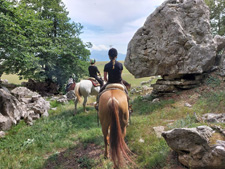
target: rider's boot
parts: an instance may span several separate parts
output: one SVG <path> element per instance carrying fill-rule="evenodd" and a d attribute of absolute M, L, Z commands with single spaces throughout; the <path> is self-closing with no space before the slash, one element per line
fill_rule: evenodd
<path fill-rule="evenodd" d="M 99 101 L 99 94 L 96 99 L 95 109 L 98 111 Z"/>

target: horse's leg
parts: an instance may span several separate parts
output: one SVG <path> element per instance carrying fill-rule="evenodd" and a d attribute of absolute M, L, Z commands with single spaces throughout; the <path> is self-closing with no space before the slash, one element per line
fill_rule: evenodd
<path fill-rule="evenodd" d="M 84 97 L 83 105 L 83 109 L 85 113 L 86 111 L 86 109 L 87 97 Z"/>
<path fill-rule="evenodd" d="M 109 141 L 108 130 L 109 126 L 107 125 L 108 126 L 105 125 L 103 126 L 102 127 L 102 131 L 104 136 L 105 150 L 104 157 L 105 159 L 109 158 L 109 154 L 108 149 Z"/>
<path fill-rule="evenodd" d="M 75 108 L 74 115 L 77 113 L 77 107 L 78 99 L 76 97 L 74 101 Z"/>

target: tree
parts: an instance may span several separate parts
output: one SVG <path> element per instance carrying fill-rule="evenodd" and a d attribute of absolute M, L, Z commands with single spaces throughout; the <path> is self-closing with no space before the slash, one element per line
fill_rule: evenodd
<path fill-rule="evenodd" d="M 0 0 L 0 37 L 1 35 L 0 42 L 0 59 L 2 62 L 0 73 L 1 75 L 3 72 L 10 73 L 17 73 L 29 67 L 32 69 L 31 67 L 37 66 L 38 62 L 38 58 L 34 58 L 34 49 L 29 45 L 34 39 L 38 41 L 43 35 L 45 30 L 48 29 L 48 21 L 42 21 L 37 18 L 37 14 L 33 11 L 24 9 L 24 6 L 15 7 L 15 2 L 12 2 Z M 41 29 L 41 25 L 43 25 L 44 29 Z"/>
<path fill-rule="evenodd" d="M 210 20 L 213 34 L 217 34 L 223 36 L 225 35 L 225 1 L 223 0 L 205 0 L 206 4 L 209 6 L 210 10 Z"/>
<path fill-rule="evenodd" d="M 3 71 L 10 73 L 17 73 L 21 76 L 37 80 L 52 82 L 56 82 L 61 88 L 65 84 L 70 75 L 75 74 L 78 78 L 87 74 L 87 60 L 89 59 L 90 51 L 86 49 L 92 45 L 89 43 L 84 44 L 79 37 L 82 29 L 82 25 L 78 23 L 70 22 L 70 18 L 68 18 L 68 13 L 65 9 L 65 7 L 61 0 L 21 0 L 16 3 L 5 1 L 3 2 L 8 5 L 9 12 L 3 15 L 3 17 L 8 17 L 10 12 L 21 14 L 14 18 L 14 16 L 10 17 L 11 22 L 4 20 L 10 27 L 10 23 L 16 24 L 14 36 L 17 40 L 13 45 L 7 40 L 3 41 L 4 46 L 2 47 L 5 57 L 4 66 L 8 66 Z M 13 72 L 9 65 L 17 65 Z M 5 29 L 2 33 L 9 35 L 9 30 Z M 8 45 L 13 46 L 5 52 Z M 16 56 L 12 51 L 18 51 Z M 17 17 L 20 19 L 20 22 L 16 22 Z M 9 36 L 13 39 L 13 36 Z"/>

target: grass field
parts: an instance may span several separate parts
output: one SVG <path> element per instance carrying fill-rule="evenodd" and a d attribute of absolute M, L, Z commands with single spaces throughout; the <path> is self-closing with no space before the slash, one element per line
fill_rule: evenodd
<path fill-rule="evenodd" d="M 132 84 L 132 87 L 136 87 L 139 86 L 142 81 L 147 81 L 151 78 L 147 77 L 135 79 L 135 77 L 127 70 L 125 66 L 124 65 L 124 69 L 122 74 L 122 78 L 128 82 Z M 7 79 L 9 83 L 18 84 L 22 84 L 20 83 L 28 80 L 22 79 L 21 81 L 17 75 L 8 74 L 10 75 L 3 74 L 1 78 L 2 80 Z M 101 73 L 102 77 L 104 75 L 104 73 L 103 75 L 104 65 L 108 62 L 97 62 L 96 65 Z M 124 62 L 122 61 L 118 61 L 122 63 Z"/>
<path fill-rule="evenodd" d="M 20 80 L 18 76 L 19 75 L 14 74 L 10 74 L 6 75 L 8 74 L 3 74 L 1 78 L 2 80 L 6 80 L 4 79 L 8 80 L 9 83 L 17 84 L 18 85 L 22 83 L 20 82 L 25 82 L 28 80 L 22 79 Z"/>
<path fill-rule="evenodd" d="M 49 110 L 49 118 L 43 118 L 36 120 L 33 126 L 27 126 L 22 119 L 18 125 L 12 127 L 11 131 L 6 131 L 6 136 L 0 139 L 0 169 L 22 169 L 26 168 L 39 169 L 50 169 L 55 168 L 60 169 L 75 168 L 80 169 L 84 168 L 91 169 L 112 169 L 113 165 L 110 159 L 104 159 L 104 142 L 101 127 L 97 125 L 97 121 L 96 112 L 93 106 L 93 102 L 95 101 L 95 97 L 89 97 L 87 107 L 88 113 L 82 112 L 82 103 L 78 104 L 78 114 L 73 117 L 74 106 L 73 102 L 64 105 L 51 100 L 51 107 L 57 107 L 57 110 Z M 174 128 L 189 127 L 194 127 L 208 124 L 197 122 L 194 113 L 199 117 L 205 113 L 225 113 L 225 86 L 223 81 L 216 77 L 210 76 L 206 81 L 206 85 L 204 86 L 180 93 L 176 93 L 171 97 L 162 99 L 158 102 L 154 103 L 139 94 L 132 95 L 131 103 L 133 107 L 133 113 L 131 117 L 132 122 L 127 128 L 127 134 L 125 140 L 131 150 L 134 154 L 134 160 L 139 168 L 148 169 L 175 169 L 173 168 L 186 169 L 177 163 L 177 157 L 171 153 L 170 149 L 163 138 L 157 138 L 153 128 L 157 126 L 164 126 L 166 131 Z M 146 81 L 150 78 L 135 79 L 124 66 L 123 78 L 134 86 L 139 86 L 141 81 Z M 21 82 L 17 75 L 3 75 L 2 79 L 7 79 L 11 83 L 20 84 Z M 103 76 L 103 68 L 106 62 L 98 62 L 97 65 Z M 191 108 L 183 106 L 187 102 L 191 104 Z M 221 128 L 225 128 L 225 124 L 220 124 Z"/>
<path fill-rule="evenodd" d="M 127 68 L 123 65 L 124 71 L 123 69 L 122 78 L 132 85 L 132 87 L 136 87 L 141 85 L 139 84 L 143 81 L 147 81 L 151 78 L 149 77 L 140 78 L 136 78 L 126 69 Z M 102 77 L 104 75 L 104 73 L 103 75 L 104 65 L 108 62 L 97 62 L 96 65 L 101 73 Z M 118 61 L 123 64 L 124 64 L 124 62 L 122 61 Z"/>
<path fill-rule="evenodd" d="M 22 121 L 7 132 L 5 138 L 0 138 L 0 169 L 22 169 L 26 168 L 39 169 L 50 169 L 55 168 L 60 169 L 75 168 L 80 169 L 84 168 L 91 169 L 109 169 L 113 168 L 112 162 L 108 159 L 104 159 L 104 145 L 103 136 L 101 131 L 101 127 L 97 125 L 97 121 L 96 112 L 92 104 L 95 99 L 94 97 L 89 97 L 87 106 L 88 112 L 84 113 L 82 110 L 82 104 L 78 104 L 78 114 L 73 116 L 74 107 L 73 102 L 65 105 L 52 101 L 50 107 L 57 107 L 57 110 L 49 110 L 49 118 L 42 118 L 36 121 L 33 126 L 28 126 Z M 207 85 L 205 86 L 181 93 L 176 93 L 172 98 L 162 99 L 158 102 L 154 103 L 149 100 L 144 99 L 140 94 L 132 102 L 134 111 L 131 117 L 132 122 L 127 128 L 127 134 L 125 140 L 131 150 L 134 154 L 134 160 L 140 169 L 175 169 L 173 168 L 186 169 L 177 163 L 176 157 L 171 155 L 171 150 L 168 146 L 163 138 L 157 138 L 152 127 L 160 126 L 164 126 L 166 130 L 183 127 L 193 127 L 207 124 L 197 122 L 194 116 L 194 112 L 200 117 L 202 114 L 210 112 L 219 113 L 224 113 L 225 109 L 225 94 L 224 85 L 218 78 L 209 78 Z M 187 102 L 192 103 L 192 108 L 183 106 Z M 225 125 L 221 124 L 224 129 Z"/>

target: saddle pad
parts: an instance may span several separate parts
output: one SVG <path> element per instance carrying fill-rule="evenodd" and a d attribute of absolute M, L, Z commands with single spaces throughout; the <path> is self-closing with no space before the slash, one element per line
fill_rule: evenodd
<path fill-rule="evenodd" d="M 87 81 L 88 80 L 92 80 L 96 81 L 97 80 L 93 77 L 88 77 Z"/>
<path fill-rule="evenodd" d="M 91 77 L 89 77 L 88 80 L 90 80 L 92 83 L 94 87 L 100 86 L 100 84 L 95 78 Z"/>
<path fill-rule="evenodd" d="M 106 87 L 106 89 L 115 88 L 122 89 L 120 90 L 125 90 L 125 88 L 122 84 L 116 83 L 111 83 L 113 84 L 108 84 Z"/>

